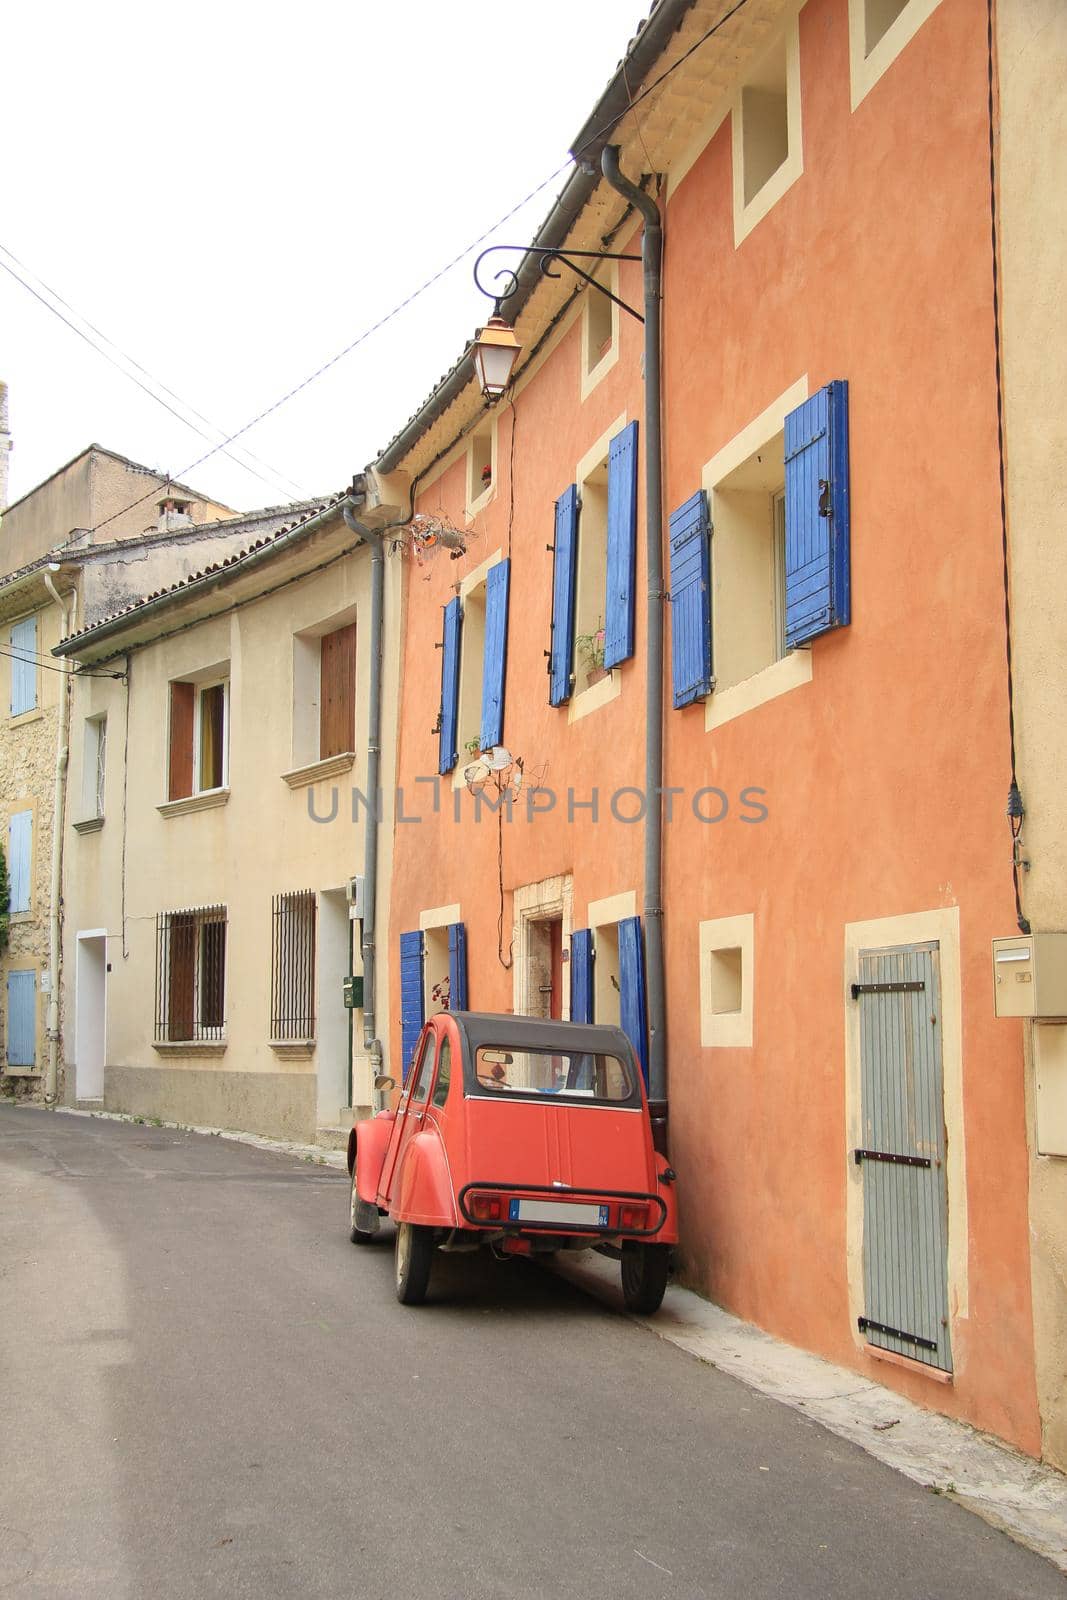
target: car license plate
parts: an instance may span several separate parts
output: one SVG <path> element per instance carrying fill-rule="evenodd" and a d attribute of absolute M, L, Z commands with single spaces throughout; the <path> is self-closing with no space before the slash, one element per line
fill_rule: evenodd
<path fill-rule="evenodd" d="M 509 1204 L 509 1220 L 576 1225 L 586 1227 L 607 1226 L 609 1218 L 609 1209 L 607 1205 L 563 1201 L 554 1199 L 512 1199 Z"/>

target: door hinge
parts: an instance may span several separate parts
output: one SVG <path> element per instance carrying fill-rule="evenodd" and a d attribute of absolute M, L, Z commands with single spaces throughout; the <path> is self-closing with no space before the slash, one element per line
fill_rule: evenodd
<path fill-rule="evenodd" d="M 857 1319 L 859 1330 L 866 1333 L 871 1331 L 912 1344 L 935 1353 L 938 1347 L 936 1341 L 900 1330 L 862 1316 Z"/>
<path fill-rule="evenodd" d="M 931 1164 L 930 1158 L 859 1148 L 854 1151 L 854 1158 L 857 1165 L 867 1160 L 925 1168 L 930 1168 Z"/>
<path fill-rule="evenodd" d="M 861 994 L 874 993 L 889 993 L 922 992 L 925 988 L 924 980 L 910 980 L 912 981 L 863 983 L 857 982 L 851 983 L 851 995 L 855 1001 Z"/>

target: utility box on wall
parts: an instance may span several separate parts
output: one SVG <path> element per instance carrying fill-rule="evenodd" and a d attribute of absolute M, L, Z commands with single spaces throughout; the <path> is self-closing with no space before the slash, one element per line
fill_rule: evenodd
<path fill-rule="evenodd" d="M 1043 932 L 993 940 L 994 999 L 996 1016 L 1007 1018 L 1067 1018 L 1067 932 Z"/>

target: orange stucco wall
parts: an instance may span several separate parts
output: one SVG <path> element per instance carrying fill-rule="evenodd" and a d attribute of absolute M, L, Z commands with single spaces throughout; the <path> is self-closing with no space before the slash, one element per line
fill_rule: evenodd
<path fill-rule="evenodd" d="M 733 240 L 730 119 L 721 126 L 667 205 L 664 328 L 666 509 L 700 488 L 702 465 L 797 379 L 850 381 L 853 623 L 813 644 L 813 681 L 706 733 L 703 705 L 667 714 L 667 782 L 687 792 L 717 783 L 734 799 L 747 784 L 766 790 L 767 821 L 700 825 L 683 798 L 664 832 L 671 1152 L 681 1176 L 682 1270 L 692 1284 L 767 1329 L 1038 1452 L 1027 1236 L 1027 1167 L 1020 1031 L 992 1017 L 989 938 L 1014 928 L 1005 809 L 1008 759 L 996 458 L 985 100 L 985 6 L 978 0 L 945 0 L 853 114 L 849 107 L 847 0 L 809 0 L 800 15 L 804 173 L 738 249 Z M 554 813 L 527 822 L 522 805 L 503 830 L 504 956 L 508 957 L 514 888 L 559 873 L 574 874 L 574 926 L 585 926 L 589 901 L 635 888 L 640 911 L 642 830 L 605 816 L 611 791 L 643 782 L 644 580 L 639 556 L 636 656 L 622 668 L 620 697 L 574 724 L 547 703 L 553 500 L 573 480 L 575 463 L 620 413 L 643 416 L 639 325 L 622 317 L 620 360 L 583 404 L 579 399 L 580 327 L 575 320 L 499 422 L 497 495 L 474 524 L 467 557 L 408 567 L 399 774 L 419 824 L 397 827 L 392 928 L 418 928 L 420 910 L 459 902 L 468 933 L 470 1005 L 510 1010 L 513 977 L 498 957 L 497 823 L 453 818 L 451 779 L 442 780 L 440 816 L 413 778 L 436 773 L 442 607 L 466 572 L 509 543 L 511 429 L 515 427 L 511 612 L 504 741 L 559 798 Z M 960 906 L 968 1306 L 953 1324 L 953 1385 L 869 1361 L 854 1339 L 846 1279 L 845 924 L 956 905 Z M 754 1047 L 701 1048 L 697 923 L 744 912 L 755 915 Z M 444 508 L 462 527 L 466 468 L 462 455 L 424 492 L 423 509 Z M 566 820 L 566 788 L 601 792 L 602 820 Z M 640 268 L 622 266 L 621 295 L 639 303 Z M 390 1014 L 400 1017 L 396 976 Z"/>

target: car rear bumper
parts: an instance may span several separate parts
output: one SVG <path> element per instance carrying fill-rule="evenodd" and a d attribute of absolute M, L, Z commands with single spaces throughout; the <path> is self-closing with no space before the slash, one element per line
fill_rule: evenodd
<path fill-rule="evenodd" d="M 668 1229 L 669 1208 L 662 1196 L 651 1192 L 574 1188 L 560 1189 L 555 1187 L 494 1181 L 477 1181 L 466 1184 L 457 1197 L 458 1209 L 465 1225 L 475 1229 L 524 1235 L 546 1234 L 587 1238 L 591 1244 L 600 1239 L 643 1239 L 666 1243 L 676 1243 L 674 1228 Z M 607 1208 L 608 1221 L 583 1223 L 572 1220 L 543 1220 L 508 1216 L 511 1202 L 526 1199 L 540 1202 L 555 1200 L 563 1205 L 584 1203 Z M 499 1195 L 502 1201 L 501 1216 L 492 1218 L 474 1214 L 470 1207 L 471 1196 L 484 1194 Z M 631 1221 L 624 1224 L 618 1216 L 621 1206 L 647 1207 L 647 1226 L 634 1226 Z"/>

